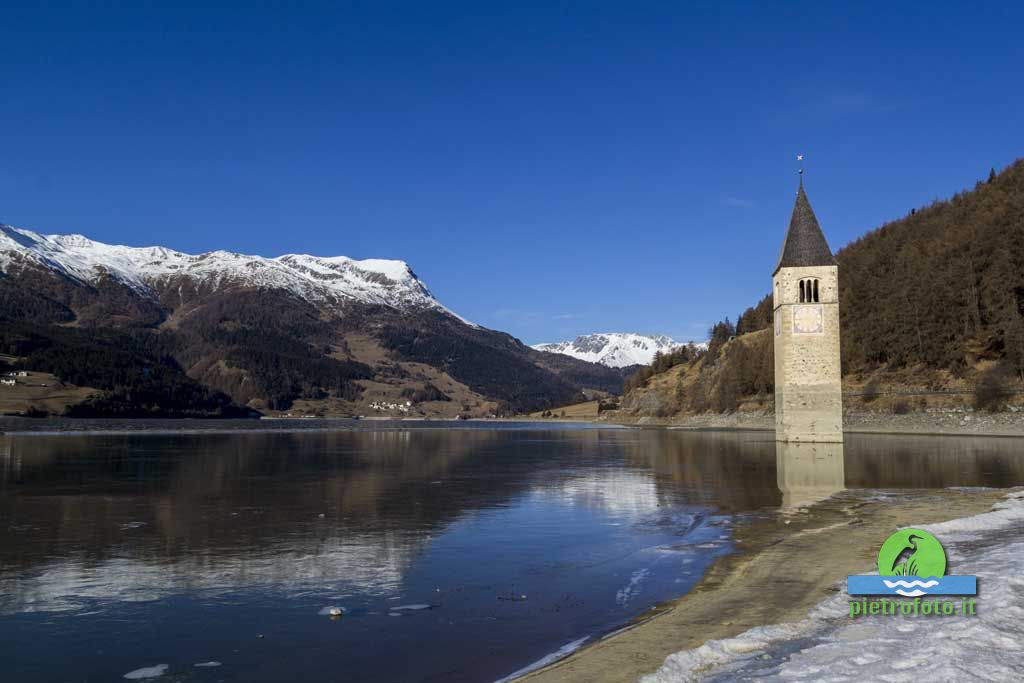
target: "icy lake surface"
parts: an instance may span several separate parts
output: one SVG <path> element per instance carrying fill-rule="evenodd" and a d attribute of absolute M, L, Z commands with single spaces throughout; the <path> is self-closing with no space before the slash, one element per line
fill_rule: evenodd
<path fill-rule="evenodd" d="M 0 660 L 13 681 L 197 680 L 205 681 L 358 680 L 405 681 L 493 681 L 564 653 L 689 590 L 715 559 L 731 551 L 731 523 L 736 517 L 807 505 L 843 489 L 869 489 L 872 496 L 898 495 L 901 488 L 1024 485 L 1024 464 L 1012 439 L 853 437 L 840 449 L 778 449 L 770 434 L 662 431 L 542 425 L 440 425 L 376 424 L 343 431 L 0 436 Z M 827 626 L 815 625 L 805 637 L 828 646 Z M 724 659 L 722 672 L 765 665 Z M 794 678 L 779 668 L 765 673 Z M 843 653 L 822 651 L 829 661 Z"/>

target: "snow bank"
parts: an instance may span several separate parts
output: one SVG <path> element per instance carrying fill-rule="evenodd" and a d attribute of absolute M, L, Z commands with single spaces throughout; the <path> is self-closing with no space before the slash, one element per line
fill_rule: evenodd
<path fill-rule="evenodd" d="M 896 683 L 924 680 L 963 680 L 1018 681 L 1024 668 L 1024 572 L 1024 492 L 1014 492 L 985 514 L 919 527 L 937 535 L 944 544 L 953 572 L 979 576 L 978 614 L 970 617 L 864 617 L 855 621 L 848 618 L 848 596 L 845 591 L 813 608 L 805 621 L 754 628 L 734 638 L 708 642 L 698 648 L 671 655 L 657 672 L 642 679 L 642 683 L 673 683 L 698 680 L 839 681 L 875 680 Z"/>

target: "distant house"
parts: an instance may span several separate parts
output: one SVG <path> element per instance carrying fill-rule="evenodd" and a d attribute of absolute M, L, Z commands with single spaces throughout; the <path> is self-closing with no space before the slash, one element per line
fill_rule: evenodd
<path fill-rule="evenodd" d="M 400 412 L 407 413 L 409 412 L 412 406 L 411 401 L 406 401 L 403 403 L 395 403 L 384 401 L 375 401 L 370 404 L 371 408 L 378 411 L 389 410 L 396 410 Z"/>
<path fill-rule="evenodd" d="M 5 379 L 0 379 L 0 385 L 13 386 L 16 384 L 16 380 L 12 379 L 8 379 L 4 378 Z"/>
<path fill-rule="evenodd" d="M 18 371 L 17 374 L 18 377 L 26 377 L 28 376 L 28 372 L 26 371 Z"/>

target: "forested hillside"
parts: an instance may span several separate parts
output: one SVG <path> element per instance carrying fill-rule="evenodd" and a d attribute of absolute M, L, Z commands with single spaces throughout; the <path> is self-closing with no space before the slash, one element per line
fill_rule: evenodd
<path fill-rule="evenodd" d="M 0 319 L 0 353 L 24 359 L 17 366 L 52 374 L 71 384 L 99 389 L 102 393 L 81 404 L 68 407 L 67 415 L 77 417 L 113 416 L 124 417 L 247 417 L 253 412 L 234 403 L 227 395 L 202 385 L 188 376 L 171 355 L 166 339 L 141 331 L 94 328 L 88 330 Z M 6 363 L 0 363 L 0 370 L 5 369 Z"/>
<path fill-rule="evenodd" d="M 914 380 L 937 389 L 950 380 L 963 380 L 972 386 L 985 380 L 1009 387 L 1024 377 L 1024 160 L 1019 160 L 997 175 L 994 171 L 975 187 L 872 230 L 838 252 L 844 385 L 883 378 L 899 372 L 901 384 Z M 728 318 L 712 328 L 710 349 L 700 360 L 700 389 L 723 400 L 696 399 L 676 403 L 678 410 L 735 409 L 741 398 L 772 393 L 772 343 L 733 345 L 727 341 L 772 326 L 772 300 L 769 294 L 740 314 L 734 325 Z"/>
<path fill-rule="evenodd" d="M 0 272 L 0 351 L 15 368 L 52 374 L 64 382 L 99 390 L 89 403 L 66 407 L 66 415 L 219 417 L 251 415 L 269 411 L 289 411 L 299 401 L 304 414 L 367 414 L 374 404 L 417 404 L 417 414 L 506 414 L 574 403 L 600 393 L 621 393 L 622 371 L 530 348 L 508 334 L 471 325 L 447 313 L 429 308 L 395 309 L 391 307 L 357 303 L 318 306 L 282 289 L 237 287 L 194 293 L 172 281 L 161 289 L 162 305 L 111 279 L 101 278 L 96 285 L 87 285 L 36 267 Z"/>

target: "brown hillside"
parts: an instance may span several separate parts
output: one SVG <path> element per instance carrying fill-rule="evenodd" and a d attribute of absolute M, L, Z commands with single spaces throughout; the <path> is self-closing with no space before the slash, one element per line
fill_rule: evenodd
<path fill-rule="evenodd" d="M 768 330 L 761 330 L 726 341 L 693 361 L 676 365 L 663 372 L 652 375 L 643 384 L 632 389 L 624 397 L 621 405 L 624 413 L 641 416 L 667 417 L 672 415 L 707 412 L 729 412 L 743 408 L 765 408 L 771 405 L 773 388 L 773 365 L 772 338 Z"/>

